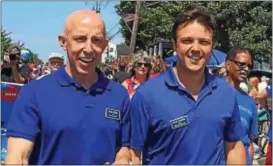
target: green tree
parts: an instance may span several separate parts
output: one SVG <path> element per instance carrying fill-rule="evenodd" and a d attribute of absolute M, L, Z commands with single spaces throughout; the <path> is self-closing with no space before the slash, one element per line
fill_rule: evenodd
<path fill-rule="evenodd" d="M 23 48 L 24 47 L 24 43 L 20 41 L 18 41 L 13 43 L 13 41 L 11 37 L 10 36 L 11 32 L 7 32 L 7 31 L 3 29 L 3 28 L 2 26 L 1 33 L 1 58 L 3 58 L 4 53 L 8 48 L 8 47 L 12 45 L 10 44 L 16 44 L 20 46 L 20 48 Z"/>
<path fill-rule="evenodd" d="M 10 38 L 10 34 L 12 33 L 8 32 L 2 28 L 1 35 L 1 59 L 3 58 L 4 52 L 4 50 L 5 52 L 7 48 L 11 45 L 12 41 L 11 36 Z"/>
<path fill-rule="evenodd" d="M 262 2 L 254 1 L 242 1 L 238 2 L 226 1 L 187 1 L 189 2 L 179 1 L 166 2 L 162 1 L 160 2 L 143 2 L 143 6 L 141 7 L 139 28 L 138 29 L 136 45 L 136 50 L 142 49 L 146 49 L 149 44 L 159 39 L 171 39 L 171 33 L 173 18 L 179 13 L 185 9 L 200 6 L 207 8 L 215 17 L 217 22 L 216 48 L 219 48 L 226 52 L 233 46 L 241 46 L 250 48 L 254 51 L 256 60 L 261 61 L 261 60 L 271 62 L 272 52 L 272 1 L 260 1 Z M 116 6 L 116 10 L 119 14 L 134 13 L 135 11 L 135 6 L 136 2 L 130 1 L 121 1 L 119 5 Z M 125 39 L 125 43 L 129 45 L 131 34 L 123 20 L 121 19 L 120 24 L 122 28 L 121 33 Z M 132 21 L 128 25 L 132 28 Z"/>
<path fill-rule="evenodd" d="M 31 57 L 30 58 L 29 63 L 36 63 L 36 62 L 38 58 L 38 54 L 36 53 L 32 53 Z"/>

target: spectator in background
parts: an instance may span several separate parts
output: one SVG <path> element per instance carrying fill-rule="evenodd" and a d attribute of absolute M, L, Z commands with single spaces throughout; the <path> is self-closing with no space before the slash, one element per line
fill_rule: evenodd
<path fill-rule="evenodd" d="M 37 77 L 39 77 L 41 73 L 41 71 L 39 67 L 37 66 L 39 65 L 33 64 L 29 64 L 30 70 L 31 68 L 30 75 L 30 79 L 33 80 L 37 79 Z"/>
<path fill-rule="evenodd" d="M 150 57 L 146 57 L 136 56 L 138 57 L 134 57 L 132 65 L 131 74 L 131 78 L 124 80 L 122 84 L 127 90 L 130 96 L 131 97 L 132 97 L 137 87 L 138 87 L 143 83 L 149 79 L 150 75 L 151 67 L 152 69 L 151 61 Z"/>
<path fill-rule="evenodd" d="M 1 81 L 5 82 L 9 82 L 23 84 L 27 83 L 29 81 L 30 69 L 28 65 L 28 62 L 32 54 L 32 53 L 30 50 L 26 49 L 22 49 L 21 51 L 19 46 L 14 44 L 8 48 L 6 54 L 5 52 L 3 64 L 1 68 Z"/>
<path fill-rule="evenodd" d="M 266 165 L 272 165 L 272 87 L 271 80 L 270 80 L 266 83 L 268 83 L 267 87 L 261 91 L 257 97 L 257 99 L 261 100 L 262 101 L 267 101 L 267 106 L 268 114 L 270 118 L 269 130 L 268 128 L 267 134 L 269 141 L 267 148 L 266 157 Z M 265 78 L 263 81 L 267 81 Z M 263 103 L 264 105 L 264 102 Z"/>
<path fill-rule="evenodd" d="M 43 74 L 37 78 L 38 80 L 49 74 L 50 74 L 55 71 L 57 70 L 64 65 L 64 58 L 61 54 L 57 53 L 51 53 L 49 56 L 48 62 L 45 66 L 43 70 Z"/>
<path fill-rule="evenodd" d="M 227 54 L 226 61 L 227 77 L 227 81 L 232 85 L 235 90 L 238 103 L 239 107 L 241 123 L 243 128 L 243 132 L 244 136 L 243 136 L 242 140 L 244 144 L 246 152 L 246 157 L 247 165 L 251 165 L 253 161 L 254 153 L 253 141 L 258 137 L 258 118 L 256 104 L 255 100 L 249 96 L 247 92 L 246 92 L 240 88 L 240 83 L 245 82 L 253 66 L 253 56 L 249 49 L 245 48 L 232 48 Z"/>
<path fill-rule="evenodd" d="M 249 95 L 255 99 L 258 94 L 258 87 L 259 81 L 258 77 L 252 77 L 250 78 L 249 79 L 249 87 L 250 85 L 249 91 Z"/>
<path fill-rule="evenodd" d="M 48 63 L 49 61 L 49 67 L 51 71 L 52 72 L 57 70 L 64 65 L 64 59 L 63 55 L 62 55 L 58 53 L 51 53 L 49 56 Z"/>
<path fill-rule="evenodd" d="M 162 72 L 165 71 L 166 67 L 166 63 L 165 65 L 164 62 L 161 56 L 154 56 L 152 60 L 152 68 L 150 78 L 152 78 L 158 75 Z"/>
<path fill-rule="evenodd" d="M 261 92 L 267 88 L 269 80 L 270 79 L 265 76 L 263 76 L 261 77 L 261 81 L 262 82 L 258 83 L 258 92 Z"/>
<path fill-rule="evenodd" d="M 126 70 L 126 63 L 122 62 L 119 63 L 119 67 L 118 71 L 114 74 L 114 76 L 113 80 L 120 83 L 121 83 L 125 82 L 123 81 L 130 78 L 130 74 L 124 70 Z"/>

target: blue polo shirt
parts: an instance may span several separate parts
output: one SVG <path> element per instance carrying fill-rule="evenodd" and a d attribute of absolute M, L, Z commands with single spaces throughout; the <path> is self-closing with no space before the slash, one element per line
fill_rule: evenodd
<path fill-rule="evenodd" d="M 173 67 L 169 67 L 166 71 L 157 77 L 149 80 L 139 87 L 132 99 L 130 106 L 131 122 L 131 148 L 138 151 L 143 151 L 143 164 L 171 165 L 182 164 L 186 164 L 190 165 L 195 164 L 226 164 L 225 156 L 224 141 L 234 142 L 240 140 L 242 136 L 242 130 L 240 122 L 240 116 L 237 102 L 234 90 L 224 79 L 212 76 L 206 72 L 206 80 L 199 94 L 197 101 L 195 101 L 185 88 L 180 85 L 173 71 Z"/>
<path fill-rule="evenodd" d="M 252 160 L 251 160 L 248 148 L 249 148 L 251 141 L 252 138 L 254 138 L 258 137 L 258 118 L 256 104 L 255 100 L 246 93 L 240 90 L 235 90 L 240 112 L 241 120 L 242 127 L 244 136 L 243 135 L 242 141 L 244 144 L 246 152 L 247 160 L 247 165 L 251 165 L 252 164 Z"/>
<path fill-rule="evenodd" d="M 7 133 L 8 137 L 20 137 L 35 142 L 34 150 L 30 158 L 29 164 L 49 165 L 69 164 L 73 165 L 90 164 L 94 164 L 99 165 L 114 162 L 115 156 L 118 149 L 123 146 L 129 146 L 130 141 L 129 134 L 130 125 L 128 109 L 129 103 L 129 96 L 125 88 L 121 85 L 113 81 L 109 80 L 98 70 L 98 82 L 88 89 L 84 88 L 69 76 L 63 67 L 57 71 L 39 80 L 32 81 L 31 83 L 23 87 L 14 105 Z"/>

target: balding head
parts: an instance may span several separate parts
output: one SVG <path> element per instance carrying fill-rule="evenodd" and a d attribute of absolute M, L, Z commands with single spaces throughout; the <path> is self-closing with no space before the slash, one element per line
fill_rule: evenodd
<path fill-rule="evenodd" d="M 63 34 L 58 36 L 58 39 L 61 46 L 66 50 L 68 58 L 68 62 L 66 68 L 69 73 L 77 73 L 82 76 L 86 77 L 86 74 L 90 76 L 92 74 L 89 72 L 94 72 L 97 65 L 101 62 L 102 54 L 106 47 L 108 43 L 106 36 L 104 23 L 100 15 L 90 10 L 81 10 L 74 12 L 68 16 L 66 20 Z"/>
<path fill-rule="evenodd" d="M 82 10 L 76 11 L 70 14 L 67 18 L 65 24 L 64 30 L 64 34 L 67 35 L 74 29 L 78 27 L 80 25 L 84 24 L 88 24 L 92 23 L 94 27 L 94 28 L 98 28 L 99 25 L 101 29 L 102 27 L 105 33 L 105 26 L 103 21 L 99 14 L 98 14 L 93 11 L 85 9 L 86 10 Z"/>

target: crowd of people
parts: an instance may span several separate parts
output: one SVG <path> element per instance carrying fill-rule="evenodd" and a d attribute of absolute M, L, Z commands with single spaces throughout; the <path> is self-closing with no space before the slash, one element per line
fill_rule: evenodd
<path fill-rule="evenodd" d="M 53 53 L 49 56 L 48 61 L 45 65 L 28 65 L 27 60 L 30 50 L 20 50 L 16 45 L 8 49 L 2 68 L 2 81 L 26 84 L 21 90 L 14 105 L 12 115 L 7 129 L 8 143 L 8 151 L 5 164 L 140 164 L 156 164 L 161 165 L 174 164 L 209 164 L 213 165 L 230 164 L 244 164 L 251 165 L 254 159 L 255 145 L 259 145 L 258 140 L 260 134 L 266 134 L 269 140 L 266 151 L 262 150 L 266 156 L 266 164 L 272 165 L 272 134 L 271 111 L 272 85 L 271 78 L 264 77 L 260 78 L 254 77 L 249 78 L 250 72 L 253 68 L 253 54 L 249 48 L 240 47 L 232 48 L 227 54 L 226 61 L 215 69 L 207 68 L 206 65 L 210 58 L 214 43 L 214 37 L 216 24 L 214 18 L 207 12 L 198 8 L 180 13 L 174 20 L 172 34 L 177 60 L 168 65 L 160 56 L 134 56 L 128 64 L 120 60 L 118 70 L 109 64 L 99 69 L 98 66 L 101 62 L 101 56 L 108 43 L 105 32 L 105 25 L 99 14 L 86 10 L 81 10 L 74 12 L 67 17 L 63 33 L 58 37 L 61 47 L 66 50 L 68 59 L 65 65 L 63 55 Z"/>

